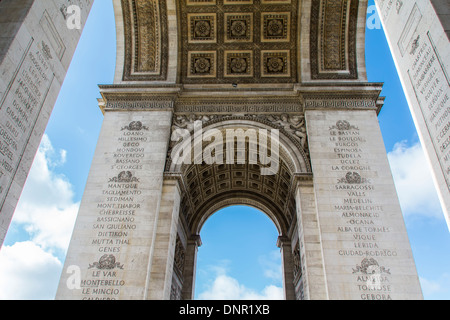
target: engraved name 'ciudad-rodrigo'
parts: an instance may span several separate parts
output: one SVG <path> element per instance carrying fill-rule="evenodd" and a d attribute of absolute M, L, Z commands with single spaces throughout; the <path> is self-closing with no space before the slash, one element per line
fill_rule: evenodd
<path fill-rule="evenodd" d="M 361 258 L 362 267 L 353 272 L 355 276 L 355 285 L 360 294 L 360 298 L 364 300 L 379 300 L 392 299 L 390 293 L 392 289 L 390 282 L 391 272 L 381 272 L 388 269 L 376 268 L 378 264 L 377 259 L 397 256 L 397 252 L 386 247 L 382 241 L 382 235 L 392 232 L 392 228 L 384 225 L 383 221 L 384 207 L 376 199 L 375 194 L 377 187 L 369 176 L 375 172 L 374 168 L 370 164 L 365 150 L 368 144 L 367 139 L 358 127 L 345 120 L 339 120 L 329 128 L 329 146 L 334 156 L 330 164 L 330 171 L 340 173 L 333 186 L 334 191 L 339 194 L 332 208 L 338 218 L 336 226 L 336 230 L 340 236 L 340 239 L 351 244 L 336 250 L 340 257 L 352 259 L 356 257 Z M 376 276 L 364 272 L 367 268 L 367 262 L 376 273 Z"/>

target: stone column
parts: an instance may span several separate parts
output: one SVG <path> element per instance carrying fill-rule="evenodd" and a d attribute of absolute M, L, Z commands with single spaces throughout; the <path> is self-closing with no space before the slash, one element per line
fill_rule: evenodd
<path fill-rule="evenodd" d="M 180 192 L 177 180 L 173 180 L 165 179 L 163 183 L 163 189 L 159 213 L 157 229 L 154 249 L 152 266 L 147 293 L 147 299 L 152 300 L 169 300 L 170 298 L 173 272 L 175 248 L 177 233 L 177 227 L 179 219 L 180 199 Z"/>
<path fill-rule="evenodd" d="M 196 269 L 197 259 L 198 247 L 200 247 L 202 243 L 199 235 L 193 235 L 187 242 L 187 246 L 186 251 L 183 280 L 183 284 L 182 299 L 185 300 L 194 300 L 195 288 Z"/>
<path fill-rule="evenodd" d="M 325 279 L 322 245 L 318 219 L 313 181 L 311 175 L 306 174 L 298 177 L 297 185 L 296 198 L 297 216 L 298 230 L 300 265 L 302 276 L 300 280 L 303 284 L 297 284 L 296 294 L 297 298 L 301 297 L 305 300 L 327 300 L 328 296 Z"/>
<path fill-rule="evenodd" d="M 139 300 L 148 297 L 153 277 L 159 278 L 157 269 L 163 259 L 169 260 L 167 244 L 172 244 L 172 238 L 166 240 L 165 247 L 156 245 L 164 236 L 165 228 L 172 230 L 177 219 L 179 196 L 175 185 L 165 184 L 163 205 L 160 210 L 161 198 L 163 190 L 163 175 L 171 129 L 172 111 L 150 110 L 137 111 L 106 111 L 98 143 L 63 271 L 56 299 L 128 299 Z M 166 281 L 165 276 L 161 276 L 165 291 Z"/>
<path fill-rule="evenodd" d="M 283 277 L 283 285 L 285 300 L 295 300 L 294 275 L 293 265 L 292 248 L 290 239 L 284 236 L 280 236 L 277 240 L 277 245 L 281 250 L 282 263 Z"/>
<path fill-rule="evenodd" d="M 433 174 L 433 178 L 447 223 L 450 231 L 450 85 L 450 43 L 449 39 L 450 31 L 449 19 L 450 15 L 450 9 L 448 0 L 397 1 L 375 0 L 387 39 L 420 140 Z"/>
<path fill-rule="evenodd" d="M 93 2 L 92 0 L 83 0 L 73 1 L 73 4 L 78 5 L 80 22 L 79 29 L 74 28 L 67 20 L 68 16 L 66 10 L 67 0 L 2 0 L 0 4 L 1 27 L 0 42 L 0 201 L 0 248 L 3 242 L 24 185 L 41 140 L 79 40 L 81 32 Z"/>
<path fill-rule="evenodd" d="M 320 108 L 308 108 L 305 113 L 307 125 L 311 160 L 314 177 L 314 189 L 318 227 L 322 249 L 328 299 L 369 300 L 387 300 L 422 299 L 421 289 L 410 245 L 388 161 L 375 110 L 353 107 L 359 103 L 342 100 L 330 101 L 328 104 L 341 107 L 324 109 L 325 103 L 318 104 Z"/>

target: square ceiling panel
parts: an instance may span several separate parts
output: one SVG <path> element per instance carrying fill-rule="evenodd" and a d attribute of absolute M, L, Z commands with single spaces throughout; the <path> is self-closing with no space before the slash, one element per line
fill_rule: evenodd
<path fill-rule="evenodd" d="M 189 84 L 246 83 L 297 83 L 297 49 L 299 5 L 298 0 L 179 0 L 178 5 L 180 15 L 179 36 L 180 49 L 179 54 L 180 82 Z"/>

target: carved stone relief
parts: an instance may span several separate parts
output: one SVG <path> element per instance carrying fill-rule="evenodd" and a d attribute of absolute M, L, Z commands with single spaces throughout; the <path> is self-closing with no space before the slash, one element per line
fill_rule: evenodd
<path fill-rule="evenodd" d="M 356 42 L 357 24 L 359 1 L 345 0 L 312 0 L 311 17 L 310 51 L 311 67 L 311 76 L 313 80 L 326 79 L 358 79 L 356 60 Z"/>
<path fill-rule="evenodd" d="M 185 260 L 185 253 L 186 251 L 178 235 L 177 236 L 175 248 L 174 263 L 174 269 L 176 273 L 180 280 L 181 281 L 183 280 L 183 276 Z"/>
<path fill-rule="evenodd" d="M 297 82 L 297 38 L 298 0 L 279 0 L 275 1 L 255 0 L 232 0 L 200 1 L 179 1 L 180 25 L 180 83 L 257 83 L 276 82 L 293 83 Z"/>
<path fill-rule="evenodd" d="M 142 81 L 165 80 L 167 75 L 168 55 L 168 43 L 167 8 L 166 1 L 162 0 L 122 0 L 122 7 L 124 19 L 125 45 L 125 59 L 123 80 L 128 81 Z"/>
<path fill-rule="evenodd" d="M 283 161 L 280 161 L 280 168 L 278 174 L 270 176 L 262 176 L 260 170 L 260 166 L 251 164 L 238 164 L 192 165 L 186 168 L 183 177 L 186 193 L 181 202 L 182 213 L 186 219 L 190 228 L 194 227 L 200 217 L 204 214 L 206 210 L 217 202 L 232 199 L 233 202 L 242 204 L 242 199 L 256 200 L 271 211 L 281 226 L 281 232 L 287 232 L 288 222 L 292 220 L 295 210 L 295 205 L 292 193 L 292 182 L 293 176 Z"/>
<path fill-rule="evenodd" d="M 174 256 L 173 271 L 172 281 L 171 285 L 170 300 L 182 300 L 183 277 L 185 261 L 186 250 L 181 240 L 179 235 L 177 233 L 175 248 Z"/>
<path fill-rule="evenodd" d="M 294 248 L 292 255 L 293 255 L 293 265 L 294 283 L 296 299 L 299 300 L 304 300 L 304 289 L 302 273 L 302 269 L 301 254 L 299 242 L 298 241 Z"/>
<path fill-rule="evenodd" d="M 181 300 L 182 298 L 182 284 L 177 281 L 176 277 L 173 277 L 172 279 L 170 295 L 170 300 Z"/>
<path fill-rule="evenodd" d="M 281 159 L 279 169 L 276 174 L 267 176 L 261 175 L 260 164 L 254 164 L 248 163 L 238 164 L 215 163 L 211 165 L 202 164 L 182 166 L 181 173 L 182 183 L 185 191 L 181 200 L 181 213 L 191 228 L 195 223 L 199 212 L 219 201 L 224 201 L 227 197 L 236 198 L 260 199 L 257 201 L 266 201 L 265 206 L 271 209 L 285 227 L 294 216 L 295 206 L 292 192 L 294 177 L 293 172 L 289 165 Z M 209 125 L 230 120 L 239 120 L 254 121 L 266 124 L 283 132 L 306 156 L 307 152 L 306 128 L 304 116 L 300 114 L 295 115 L 289 114 L 273 115 L 269 114 L 236 116 L 229 114 L 175 114 L 172 123 L 172 139 L 168 154 L 168 161 L 166 165 L 166 171 L 170 169 L 171 154 L 179 140 L 175 137 L 178 129 L 188 130 L 192 135 L 195 131 L 195 123 L 200 121 L 205 131 Z M 246 142 L 245 150 L 250 150 L 249 142 Z M 236 153 L 240 152 L 235 144 L 235 159 L 237 159 Z M 207 145 L 204 141 L 203 149 Z"/>
<path fill-rule="evenodd" d="M 176 2 L 178 7 L 177 11 L 179 44 L 178 59 L 179 76 L 177 83 L 296 83 L 301 81 L 298 77 L 299 35 L 298 19 L 301 15 L 299 0 L 185 0 Z M 310 42 L 311 76 L 313 80 L 326 79 L 358 79 L 356 59 L 356 38 L 359 1 L 345 0 L 312 0 Z M 124 19 L 125 45 L 124 81 L 158 81 L 167 80 L 169 48 L 167 3 L 162 0 L 121 0 Z"/>
<path fill-rule="evenodd" d="M 230 114 L 221 114 L 217 115 L 204 114 L 200 115 L 196 114 L 178 114 L 173 117 L 172 133 L 178 129 L 187 129 L 190 133 L 194 132 L 194 125 L 195 121 L 201 121 L 204 126 L 211 124 L 212 121 L 223 121 L 235 119 L 251 120 L 269 124 L 273 127 L 278 129 L 285 133 L 305 155 L 309 155 L 305 120 L 304 115 L 280 114 L 266 114 L 252 115 L 234 116 Z M 171 149 L 177 143 L 171 142 Z"/>

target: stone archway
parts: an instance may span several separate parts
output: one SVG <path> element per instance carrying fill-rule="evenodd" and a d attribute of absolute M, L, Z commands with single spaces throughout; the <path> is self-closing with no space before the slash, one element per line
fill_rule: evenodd
<path fill-rule="evenodd" d="M 279 242 L 283 255 L 286 294 L 288 299 L 421 299 L 420 286 L 379 127 L 377 117 L 384 100 L 380 95 L 382 85 L 367 82 L 364 61 L 364 38 L 367 1 L 341 0 L 114 0 L 117 20 L 118 55 L 114 85 L 101 85 L 99 105 L 104 114 L 104 121 L 64 270 L 79 270 L 80 288 L 67 287 L 71 275 L 63 272 L 57 297 L 63 299 L 192 299 L 196 251 L 201 242 L 198 233 L 202 224 L 212 211 L 229 204 L 247 203 L 263 210 L 271 217 L 280 232 Z M 279 132 L 279 148 L 275 162 L 238 161 L 254 147 L 253 141 L 231 144 L 235 161 L 227 163 L 207 162 L 203 157 L 204 140 L 196 140 L 197 125 L 215 135 L 226 136 L 227 129 L 239 130 L 254 129 L 256 139 L 269 136 L 267 132 Z M 373 288 L 365 284 L 371 276 L 370 270 L 376 270 L 390 285 Z M 189 162 L 178 153 L 172 137 L 175 131 L 181 131 L 183 156 L 189 155 Z M 273 171 L 265 174 L 269 162 Z M 214 157 L 222 153 L 214 150 Z"/>
<path fill-rule="evenodd" d="M 301 281 L 300 277 L 294 282 L 294 262 L 292 248 L 296 248 L 291 239 L 296 229 L 295 176 L 301 174 L 310 174 L 310 168 L 306 144 L 302 144 L 302 139 L 293 131 L 289 133 L 283 128 L 268 121 L 251 117 L 223 116 L 206 115 L 198 118 L 206 118 L 203 122 L 199 119 L 197 123 L 201 128 L 203 137 L 196 137 L 193 129 L 196 116 L 189 120 L 184 116 L 174 116 L 172 131 L 172 137 L 178 139 L 174 133 L 180 129 L 181 122 L 183 128 L 191 128 L 189 138 L 173 144 L 170 148 L 168 161 L 166 165 L 166 177 L 177 177 L 181 187 L 180 198 L 180 218 L 178 230 L 179 239 L 199 239 L 199 233 L 205 221 L 215 212 L 225 207 L 233 205 L 246 205 L 255 207 L 265 213 L 275 225 L 279 234 L 278 244 L 282 251 L 285 295 L 287 299 L 295 299 L 295 285 Z M 260 150 L 261 134 L 273 137 L 267 129 L 282 131 L 281 136 L 277 134 L 277 169 L 272 173 L 263 175 L 262 170 L 265 165 L 260 163 Z M 192 299 L 194 283 L 186 282 L 182 279 L 195 279 L 195 265 L 191 264 L 182 271 L 177 267 L 181 263 L 175 263 L 172 284 L 172 298 L 177 297 Z M 198 164 L 184 164 L 194 158 L 195 149 L 199 143 L 202 156 L 211 151 L 207 148 L 218 141 L 209 139 L 209 132 L 214 132 L 217 138 L 232 138 L 232 141 L 220 141 L 220 154 L 230 157 L 230 146 L 234 161 L 215 157 L 214 163 L 208 164 L 202 159 L 196 159 Z M 299 124 L 298 129 L 301 134 L 300 126 L 305 120 L 301 117 L 293 117 L 285 115 L 282 120 L 277 116 L 264 117 L 275 122 L 285 121 Z M 194 256 L 185 258 L 195 263 L 195 250 L 188 246 L 198 246 L 198 242 L 186 242 L 185 251 Z M 252 153 L 252 142 L 254 145 L 255 163 L 248 163 Z M 226 164 L 237 161 L 239 152 L 243 152 L 241 163 Z M 271 156 L 274 156 L 273 141 L 269 140 Z M 181 150 L 185 160 L 181 161 L 178 157 Z M 175 250 L 182 250 L 184 246 L 178 245 Z M 190 147 L 191 152 L 187 152 L 185 145 Z M 175 257 L 185 255 L 175 253 Z"/>

